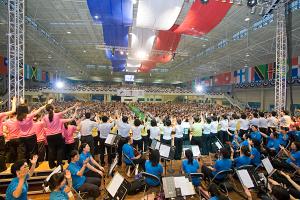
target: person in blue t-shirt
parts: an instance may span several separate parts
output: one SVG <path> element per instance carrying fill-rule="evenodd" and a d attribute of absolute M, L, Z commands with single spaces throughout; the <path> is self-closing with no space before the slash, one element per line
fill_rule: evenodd
<path fill-rule="evenodd" d="M 262 137 L 260 131 L 259 133 L 258 126 L 257 125 L 253 125 L 251 126 L 252 132 L 250 134 L 250 138 L 253 140 L 254 139 L 260 142 L 261 142 Z"/>
<path fill-rule="evenodd" d="M 208 192 L 210 197 L 209 200 L 229 200 L 229 198 L 224 195 L 218 188 L 218 187 L 215 183 L 211 183 L 208 188 Z"/>
<path fill-rule="evenodd" d="M 78 162 L 79 166 L 81 166 L 82 167 L 85 160 L 88 159 L 89 161 L 87 164 L 87 168 L 85 169 L 84 176 L 91 177 L 97 177 L 101 179 L 103 176 L 104 168 L 100 166 L 97 162 L 98 161 L 95 161 L 90 152 L 90 146 L 86 143 L 82 143 L 80 147 L 79 153 L 80 151 L 80 157 Z"/>
<path fill-rule="evenodd" d="M 163 173 L 163 166 L 159 163 L 160 157 L 159 151 L 157 150 L 152 150 L 149 155 L 149 160 L 146 161 L 145 166 L 145 172 L 157 176 L 160 180 Z M 157 186 L 161 183 L 158 181 L 153 179 L 147 178 L 145 180 L 148 185 L 153 186 Z"/>
<path fill-rule="evenodd" d="M 280 131 L 278 139 L 279 137 L 280 141 L 280 144 L 285 147 L 287 146 L 289 141 L 289 137 L 288 133 L 289 129 L 288 127 L 280 127 Z"/>
<path fill-rule="evenodd" d="M 250 157 L 251 159 L 251 163 L 256 166 L 258 166 L 261 162 L 260 144 L 260 142 L 258 140 L 249 138 L 248 140 L 249 144 L 249 147 L 251 155 Z"/>
<path fill-rule="evenodd" d="M 191 150 L 189 149 L 185 151 L 185 155 L 187 159 L 186 159 L 182 161 L 182 169 L 185 174 L 189 175 L 191 173 L 197 173 L 200 166 L 197 160 L 193 158 L 193 154 Z M 200 179 L 198 178 L 194 178 L 193 177 L 192 182 L 194 186 L 199 186 L 200 184 Z"/>
<path fill-rule="evenodd" d="M 250 151 L 248 147 L 249 146 L 242 146 L 240 150 L 240 156 L 234 159 L 233 156 L 233 151 L 231 151 L 231 160 L 235 161 L 234 162 L 235 167 L 240 167 L 245 165 L 249 165 L 251 164 L 251 160 L 250 155 L 251 157 Z"/>
<path fill-rule="evenodd" d="M 14 177 L 8 186 L 6 192 L 6 199 L 9 200 L 27 200 L 28 185 L 27 180 L 33 175 L 36 164 L 38 157 L 37 155 L 33 155 L 32 161 L 30 158 L 31 166 L 30 171 L 26 160 L 20 160 L 14 163 L 11 168 L 11 172 Z"/>
<path fill-rule="evenodd" d="M 267 135 L 263 133 L 260 134 L 264 137 L 267 138 L 267 143 L 263 151 L 262 149 L 263 154 L 272 156 L 276 156 L 280 148 L 280 145 L 281 141 L 278 134 L 275 130 L 271 128 L 271 132 L 270 136 Z"/>
<path fill-rule="evenodd" d="M 250 136 L 249 134 L 244 134 L 243 136 L 243 140 L 240 144 L 240 146 L 239 144 L 240 148 L 243 146 L 249 146 L 249 144 L 248 140 Z"/>
<path fill-rule="evenodd" d="M 85 160 L 82 167 L 78 164 L 79 158 L 79 154 L 77 150 L 73 150 L 70 154 L 70 156 L 69 165 L 67 169 L 70 171 L 72 179 L 72 184 L 74 189 L 81 192 L 87 192 L 88 196 L 93 198 L 97 198 L 100 194 L 100 192 L 99 188 L 101 184 L 101 179 L 100 179 L 96 177 L 86 177 L 83 175 L 89 161 L 88 159 Z"/>
<path fill-rule="evenodd" d="M 66 170 L 65 174 L 63 173 L 56 173 L 51 176 L 48 182 L 49 186 L 49 188 L 51 191 L 50 196 L 50 200 L 75 200 L 71 188 L 72 190 L 72 179 L 71 174 L 69 170 Z M 67 186 L 66 184 L 67 181 Z"/>
<path fill-rule="evenodd" d="M 217 174 L 219 172 L 224 170 L 228 170 L 232 168 L 232 162 L 230 159 L 230 154 L 229 149 L 223 147 L 223 148 L 220 149 L 221 159 L 216 161 L 213 167 L 204 165 L 202 166 L 202 170 L 205 179 L 210 178 L 211 178 Z M 224 175 L 219 175 L 215 178 L 219 180 L 220 180 L 224 178 Z"/>
<path fill-rule="evenodd" d="M 141 154 L 137 152 L 136 155 L 134 150 L 135 149 L 131 146 L 133 142 L 131 137 L 130 136 L 125 139 L 125 142 L 127 142 L 123 145 L 122 150 L 123 154 L 127 155 L 125 156 L 124 157 L 124 161 L 127 165 L 131 165 L 132 163 L 130 162 L 133 162 L 135 164 L 140 164 L 144 171 L 145 171 L 145 159 L 143 159 Z"/>

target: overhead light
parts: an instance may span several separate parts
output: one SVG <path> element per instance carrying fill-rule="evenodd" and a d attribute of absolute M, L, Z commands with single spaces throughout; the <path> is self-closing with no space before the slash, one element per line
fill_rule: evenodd
<path fill-rule="evenodd" d="M 132 3 L 135 4 L 137 3 L 137 0 L 132 0 Z"/>
<path fill-rule="evenodd" d="M 206 44 L 203 44 L 202 47 L 206 47 Z"/>
<path fill-rule="evenodd" d="M 201 85 L 197 85 L 196 88 L 197 93 L 198 92 L 202 92 L 203 91 L 203 87 Z"/>
<path fill-rule="evenodd" d="M 254 6 L 253 8 L 252 6 L 250 13 L 253 14 L 254 14 L 256 10 L 256 6 Z"/>
<path fill-rule="evenodd" d="M 71 34 L 70 30 L 69 32 L 68 30 L 67 34 Z"/>
<path fill-rule="evenodd" d="M 246 22 L 250 20 L 249 16 L 248 18 L 247 16 L 244 21 L 246 21 Z"/>
<path fill-rule="evenodd" d="M 99 16 L 97 15 L 94 16 L 95 19 L 99 19 Z"/>
<path fill-rule="evenodd" d="M 123 55 L 125 53 L 122 51 L 120 51 L 120 55 Z"/>
<path fill-rule="evenodd" d="M 251 56 L 247 53 L 246 56 L 247 57 Z"/>
<path fill-rule="evenodd" d="M 84 50 L 83 49 L 83 53 L 86 53 L 88 51 Z"/>
<path fill-rule="evenodd" d="M 147 54 L 144 50 L 138 50 L 136 54 L 137 57 L 142 60 L 146 59 L 148 55 Z"/>
<path fill-rule="evenodd" d="M 60 81 L 57 81 L 56 84 L 56 88 L 61 89 L 64 87 L 64 82 Z"/>
<path fill-rule="evenodd" d="M 53 57 L 50 55 L 48 55 L 48 59 L 51 59 Z"/>
<path fill-rule="evenodd" d="M 255 6 L 256 4 L 257 6 L 257 0 L 248 0 L 247 2 L 247 6 L 251 7 L 251 8 Z"/>

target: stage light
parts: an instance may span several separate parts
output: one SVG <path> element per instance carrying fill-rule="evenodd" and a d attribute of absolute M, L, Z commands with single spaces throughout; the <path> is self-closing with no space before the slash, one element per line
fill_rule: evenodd
<path fill-rule="evenodd" d="M 120 51 L 120 55 L 123 55 L 125 53 L 122 51 Z"/>
<path fill-rule="evenodd" d="M 61 89 L 64 87 L 64 83 L 61 81 L 57 81 L 56 84 L 56 88 Z"/>
<path fill-rule="evenodd" d="M 249 16 L 248 18 L 247 16 L 244 21 L 246 21 L 246 22 L 250 20 Z"/>
<path fill-rule="evenodd" d="M 207 4 L 208 2 L 208 0 L 201 0 L 199 1 L 203 4 Z"/>
<path fill-rule="evenodd" d="M 99 16 L 97 15 L 94 16 L 95 19 L 99 19 Z"/>
<path fill-rule="evenodd" d="M 251 7 L 251 8 L 255 6 L 256 4 L 257 6 L 257 0 L 248 0 L 247 2 L 247 6 Z"/>
<path fill-rule="evenodd" d="M 202 92 L 203 91 L 203 87 L 201 85 L 197 85 L 196 88 L 197 93 L 198 92 Z"/>
<path fill-rule="evenodd" d="M 147 53 L 143 50 L 138 50 L 136 54 L 136 55 L 139 59 L 143 60 L 147 58 Z"/>
<path fill-rule="evenodd" d="M 71 34 L 70 30 L 69 32 L 68 30 L 67 34 Z"/>

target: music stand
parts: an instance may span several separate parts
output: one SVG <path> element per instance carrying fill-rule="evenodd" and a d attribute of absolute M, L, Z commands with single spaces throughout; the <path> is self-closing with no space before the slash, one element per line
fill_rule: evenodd
<path fill-rule="evenodd" d="M 110 200 L 124 200 L 127 194 L 128 190 L 130 186 L 129 182 L 122 176 L 121 176 L 117 171 L 111 181 L 106 188 L 108 195 Z"/>
<path fill-rule="evenodd" d="M 120 138 L 120 136 L 115 134 L 109 134 L 106 139 L 105 141 L 105 145 L 115 147 L 118 145 Z"/>

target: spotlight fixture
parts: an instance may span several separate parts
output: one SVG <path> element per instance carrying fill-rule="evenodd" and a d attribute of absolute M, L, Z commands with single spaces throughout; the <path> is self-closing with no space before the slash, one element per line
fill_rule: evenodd
<path fill-rule="evenodd" d="M 177 53 L 173 53 L 172 56 L 171 60 L 174 61 L 176 54 Z"/>
<path fill-rule="evenodd" d="M 71 31 L 68 31 L 67 34 L 71 34 Z"/>
<path fill-rule="evenodd" d="M 252 6 L 250 13 L 253 14 L 254 14 L 256 10 L 256 6 L 254 6 L 253 8 Z"/>
<path fill-rule="evenodd" d="M 199 1 L 203 4 L 207 4 L 209 0 L 201 0 Z"/>
<path fill-rule="evenodd" d="M 120 51 L 120 55 L 123 55 L 125 53 L 122 51 Z"/>
<path fill-rule="evenodd" d="M 247 6 L 252 8 L 253 7 L 256 5 L 257 5 L 257 0 L 248 0 L 247 2 Z"/>

